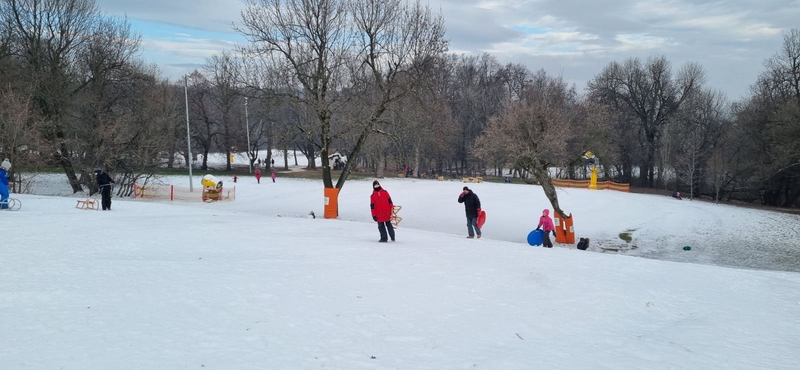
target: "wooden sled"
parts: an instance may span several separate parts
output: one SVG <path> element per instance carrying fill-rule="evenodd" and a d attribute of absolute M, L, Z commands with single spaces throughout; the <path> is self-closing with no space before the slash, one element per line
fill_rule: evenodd
<path fill-rule="evenodd" d="M 390 220 L 390 221 L 394 228 L 397 228 L 399 224 L 402 220 L 402 218 L 398 216 L 398 212 L 402 209 L 402 206 L 397 206 L 395 205 L 392 210 L 392 214 Z"/>
<path fill-rule="evenodd" d="M 77 200 L 77 204 L 76 204 L 75 208 L 79 209 L 90 210 L 99 210 L 100 208 L 99 200 L 90 198 L 83 200 Z"/>

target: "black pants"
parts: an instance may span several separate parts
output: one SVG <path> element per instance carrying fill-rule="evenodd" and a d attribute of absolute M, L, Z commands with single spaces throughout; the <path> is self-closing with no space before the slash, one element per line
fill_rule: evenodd
<path fill-rule="evenodd" d="M 543 247 L 550 248 L 554 247 L 550 239 L 550 234 L 551 236 L 552 231 L 548 232 L 544 232 L 543 237 Z"/>
<path fill-rule="evenodd" d="M 383 241 L 387 241 L 387 228 L 388 230 L 388 235 L 391 239 L 393 242 L 395 239 L 395 234 L 393 226 L 390 221 L 385 221 L 387 222 L 378 222 L 378 227 L 380 234 L 380 240 Z"/>
<path fill-rule="evenodd" d="M 106 186 L 102 186 L 101 188 L 102 200 L 102 209 L 105 210 L 110 210 L 111 208 L 111 187 L 112 186 L 108 185 Z"/>

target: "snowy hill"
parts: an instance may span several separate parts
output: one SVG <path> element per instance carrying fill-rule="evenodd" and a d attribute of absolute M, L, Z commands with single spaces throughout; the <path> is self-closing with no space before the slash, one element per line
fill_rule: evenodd
<path fill-rule="evenodd" d="M 350 182 L 342 196 L 342 221 L 288 217 L 322 209 L 318 182 L 279 179 L 277 184 L 237 184 L 237 200 L 233 203 L 184 205 L 114 201 L 113 212 L 76 211 L 73 199 L 21 195 L 26 207 L 18 213 L 0 212 L 4 232 L 0 253 L 0 367 L 11 369 L 436 369 L 794 369 L 800 360 L 800 273 L 734 269 L 585 252 L 564 248 L 544 249 L 490 238 L 515 239 L 542 205 L 533 187 L 505 186 L 499 194 L 488 184 L 473 185 L 491 215 L 482 240 L 464 240 L 461 210 L 455 200 L 460 183 L 381 181 L 404 210 L 397 243 L 378 244 L 375 224 L 345 219 L 368 220 L 368 182 Z M 673 212 L 701 214 L 677 221 L 666 210 L 647 218 L 609 213 L 577 219 L 580 230 L 598 232 L 621 220 L 639 223 L 642 240 L 650 240 L 704 218 L 717 219 L 716 226 L 758 213 L 746 209 L 729 220 L 711 207 L 683 202 Z M 596 193 L 590 209 L 603 210 L 629 197 L 622 193 Z M 586 199 L 564 199 L 566 208 L 576 210 Z M 636 201 L 642 210 L 661 202 Z M 712 236 L 686 234 L 699 240 L 713 240 Z M 653 219 L 661 219 L 660 226 L 649 226 Z M 515 201 L 501 206 L 502 198 Z M 604 231 L 609 239 L 616 230 Z M 437 229 L 439 233 L 412 229 Z"/>
<path fill-rule="evenodd" d="M 559 188 L 559 199 L 564 210 L 573 213 L 577 237 L 591 237 L 591 251 L 612 253 L 617 249 L 620 253 L 656 259 L 775 270 L 800 271 L 800 216 L 685 200 L 681 201 L 662 196 Z M 400 179 L 384 179 L 380 181 L 391 194 L 396 204 L 403 206 L 401 227 L 466 236 L 466 220 L 462 204 L 457 203 L 457 198 L 464 184 L 459 182 Z M 488 219 L 483 238 L 524 243 L 529 232 L 535 228 L 542 210 L 550 206 L 540 187 L 514 184 L 481 183 L 468 184 L 480 198 Z M 283 215 L 303 217 L 311 211 L 323 215 L 322 181 L 285 179 L 279 178 L 276 184 L 266 181 L 259 185 L 252 177 L 243 176 L 236 185 L 239 201 L 229 205 L 231 210 L 261 215 Z M 340 195 L 340 220 L 372 222 L 369 210 L 370 181 L 349 181 Z M 188 186 L 187 178 L 176 177 L 168 179 L 176 184 Z M 621 233 L 629 233 L 632 239 L 630 244 L 619 238 Z M 692 247 L 692 252 L 685 252 L 682 248 L 687 245 Z"/>

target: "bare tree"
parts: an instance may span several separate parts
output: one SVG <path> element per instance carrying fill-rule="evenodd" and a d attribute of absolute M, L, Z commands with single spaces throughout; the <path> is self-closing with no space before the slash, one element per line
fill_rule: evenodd
<path fill-rule="evenodd" d="M 566 144 L 567 135 L 579 115 L 580 110 L 575 89 L 569 87 L 562 79 L 549 76 L 540 70 L 529 83 L 523 99 L 508 101 L 501 114 L 492 118 L 483 136 L 479 138 L 475 152 L 480 157 L 488 159 L 502 155 L 516 166 L 531 173 L 542 186 L 555 211 L 562 217 L 567 217 L 566 213 L 560 208 L 556 191 L 551 181 L 549 168 L 567 161 Z"/>
<path fill-rule="evenodd" d="M 701 67 L 695 64 L 686 64 L 673 79 L 671 63 L 663 56 L 648 59 L 644 65 L 638 58 L 632 58 L 623 63 L 613 62 L 588 84 L 590 91 L 608 104 L 626 108 L 638 121 L 642 144 L 645 156 L 640 163 L 640 179 L 643 186 L 654 187 L 656 155 L 662 128 L 676 113 L 684 101 L 702 85 L 704 78 L 704 73 Z"/>
<path fill-rule="evenodd" d="M 122 64 L 138 47 L 138 38 L 132 36 L 126 21 L 109 18 L 102 16 L 93 0 L 8 0 L 0 3 L 0 16 L 5 24 L 10 25 L 11 33 L 11 53 L 22 62 L 28 83 L 32 86 L 33 106 L 45 123 L 42 135 L 48 144 L 53 160 L 62 167 L 75 193 L 83 189 L 75 173 L 72 160 L 80 158 L 72 155 L 70 134 L 73 122 L 71 114 L 75 102 L 74 97 L 94 82 L 122 68 Z M 88 79 L 79 80 L 78 76 L 85 60 L 97 61 Z"/>
<path fill-rule="evenodd" d="M 320 150 L 324 187 L 334 187 L 329 160 L 329 151 L 334 140 L 354 127 L 345 127 L 343 132 L 332 132 L 332 120 L 355 94 L 359 93 L 372 108 L 362 121 L 357 123 L 358 138 L 347 154 L 351 157 L 357 157 L 365 141 L 390 104 L 406 94 L 423 81 L 422 77 L 437 56 L 446 49 L 443 20 L 418 3 L 410 4 L 397 0 L 383 1 L 311 0 L 248 0 L 246 10 L 242 13 L 243 27 L 237 29 L 252 42 L 251 51 L 271 60 L 273 66 L 279 66 L 284 73 L 279 73 L 292 91 L 302 91 L 293 95 L 296 100 L 312 109 L 319 125 L 313 134 L 320 139 L 314 142 Z M 336 188 L 342 188 L 352 168 L 353 161 L 349 161 L 336 184 Z"/>
<path fill-rule="evenodd" d="M 212 90 L 211 99 L 216 109 L 219 134 L 215 136 L 226 155 L 226 170 L 231 171 L 231 155 L 234 143 L 245 122 L 235 119 L 234 112 L 238 111 L 235 106 L 239 103 L 241 95 L 237 85 L 241 79 L 239 75 L 241 68 L 233 54 L 226 52 L 210 57 L 206 62 L 205 68 Z M 244 147 L 248 151 L 249 143 Z"/>

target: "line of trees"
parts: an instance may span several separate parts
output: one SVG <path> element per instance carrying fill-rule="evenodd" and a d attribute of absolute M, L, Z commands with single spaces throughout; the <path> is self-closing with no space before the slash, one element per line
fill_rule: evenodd
<path fill-rule="evenodd" d="M 136 57 L 141 42 L 126 20 L 103 15 L 93 0 L 3 0 L 0 4 L 0 156 L 11 158 L 17 172 L 40 167 L 59 167 L 75 191 L 95 191 L 90 175 L 95 165 L 109 169 L 128 185 L 165 167 L 180 167 L 187 163 L 184 88 L 187 84 L 194 161 L 199 169 L 209 169 L 208 158 L 213 153 L 247 152 L 252 165 L 261 157 L 270 167 L 273 149 L 284 151 L 282 168 L 292 165 L 290 151 L 298 150 L 308 158 L 311 170 L 319 157 L 324 186 L 342 188 L 352 171 L 383 174 L 410 169 L 417 176 L 503 175 L 544 184 L 546 193 L 554 193 L 549 177 L 586 178 L 590 172 L 580 156 L 589 149 L 599 157 L 601 178 L 722 201 L 739 200 L 783 207 L 800 207 L 800 30 L 785 32 L 782 48 L 766 60 L 763 71 L 744 99 L 733 102 L 707 84 L 702 66 L 691 63 L 676 68 L 664 55 L 611 62 L 581 89 L 543 71 L 532 71 L 522 64 L 500 64 L 493 55 L 448 55 L 444 18 L 415 0 L 247 0 L 238 30 L 248 43 L 208 58 L 205 65 L 178 82 L 164 79 L 155 67 Z M 335 150 L 349 158 L 343 169 L 335 171 L 329 157 Z"/>

